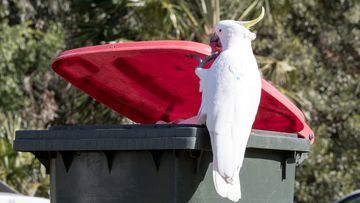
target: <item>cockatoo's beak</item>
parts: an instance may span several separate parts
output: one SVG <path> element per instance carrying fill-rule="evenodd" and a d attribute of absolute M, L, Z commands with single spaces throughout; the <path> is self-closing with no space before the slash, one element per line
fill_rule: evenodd
<path fill-rule="evenodd" d="M 210 45 L 214 51 L 215 50 L 221 49 L 222 45 L 221 46 L 221 42 L 217 34 L 215 33 L 213 33 L 210 37 Z"/>
<path fill-rule="evenodd" d="M 238 23 L 242 25 L 246 28 L 248 29 L 255 25 L 256 24 L 263 19 L 263 18 L 265 14 L 265 10 L 263 6 L 262 9 L 262 10 L 260 15 L 255 19 L 248 21 L 238 21 Z"/>

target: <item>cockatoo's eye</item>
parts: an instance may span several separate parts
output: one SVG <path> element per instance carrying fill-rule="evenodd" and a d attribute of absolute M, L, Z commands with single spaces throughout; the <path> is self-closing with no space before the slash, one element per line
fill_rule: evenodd
<path fill-rule="evenodd" d="M 220 32 L 223 30 L 221 29 L 217 30 Z"/>

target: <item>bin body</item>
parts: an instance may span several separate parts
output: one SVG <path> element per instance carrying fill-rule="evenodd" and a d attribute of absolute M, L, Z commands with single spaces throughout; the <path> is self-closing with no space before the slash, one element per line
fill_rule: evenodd
<path fill-rule="evenodd" d="M 232 202 L 219 196 L 215 190 L 212 178 L 212 154 L 207 129 L 201 126 L 189 125 L 122 125 L 120 126 L 93 126 L 52 128 L 45 131 L 17 131 L 15 143 L 15 149 L 19 151 L 31 151 L 44 164 L 50 174 L 51 186 L 51 201 L 55 203 L 81 203 L 90 202 L 94 203 L 143 202 L 165 203 L 174 202 L 180 203 L 185 202 Z M 240 174 L 242 198 L 239 202 L 273 202 L 284 203 L 293 202 L 296 162 L 309 151 L 309 142 L 292 134 L 284 134 L 265 131 L 253 131 L 248 143 L 243 166 Z"/>

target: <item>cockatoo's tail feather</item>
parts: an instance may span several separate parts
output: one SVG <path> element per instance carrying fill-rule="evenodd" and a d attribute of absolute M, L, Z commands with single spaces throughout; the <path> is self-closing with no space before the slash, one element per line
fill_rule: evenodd
<path fill-rule="evenodd" d="M 235 177 L 232 183 L 230 183 L 226 182 L 222 176 L 215 170 L 213 170 L 213 175 L 214 185 L 217 192 L 221 197 L 227 198 L 235 202 L 237 202 L 241 197 L 239 178 L 240 177 Z"/>

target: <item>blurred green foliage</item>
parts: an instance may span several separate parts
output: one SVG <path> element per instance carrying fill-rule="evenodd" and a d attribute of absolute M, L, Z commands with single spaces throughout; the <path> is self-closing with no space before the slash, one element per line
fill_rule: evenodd
<path fill-rule="evenodd" d="M 266 0 L 201 0 L 197 1 L 181 0 L 80 0 L 76 1 L 62 0 L 36 1 L 28 0 L 1 0 L 0 8 L 0 178 L 20 191 L 28 194 L 44 196 L 48 196 L 48 181 L 39 163 L 29 153 L 17 153 L 11 150 L 15 129 L 43 129 L 50 125 L 69 124 L 111 124 L 129 122 L 124 118 L 93 100 L 54 74 L 49 68 L 51 61 L 61 50 L 90 45 L 121 41 L 136 40 L 174 39 L 198 41 L 206 43 L 212 27 L 219 19 L 250 19 L 258 14 L 263 5 L 267 12 L 263 21 L 252 30 L 258 34 L 253 46 L 264 77 L 269 80 L 302 109 L 311 126 L 315 130 L 316 142 L 308 159 L 298 168 L 295 198 L 295 202 L 330 202 L 360 187 L 360 111 L 360 1 L 354 0 L 306 0 L 301 1 L 291 0 L 270 1 Z"/>
<path fill-rule="evenodd" d="M 54 54 L 63 48 L 63 33 L 55 21 L 45 27 L 41 23 L 41 21 L 36 21 L 32 15 L 35 11 L 30 9 L 29 5 L 22 1 L 2 1 L 0 7 L 0 96 L 0 179 L 14 187 L 20 192 L 31 195 L 48 196 L 48 181 L 40 164 L 30 153 L 18 153 L 13 151 L 12 144 L 16 130 L 26 128 L 42 129 L 51 121 L 55 118 L 56 112 L 56 103 L 54 97 L 54 92 L 50 90 L 49 86 L 52 73 L 49 69 L 50 64 Z"/>

